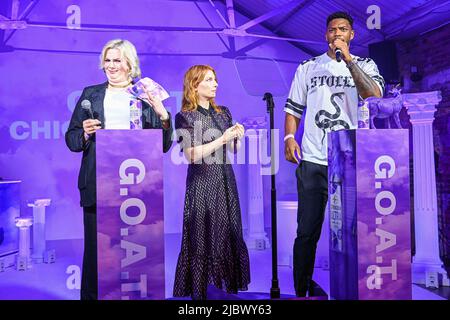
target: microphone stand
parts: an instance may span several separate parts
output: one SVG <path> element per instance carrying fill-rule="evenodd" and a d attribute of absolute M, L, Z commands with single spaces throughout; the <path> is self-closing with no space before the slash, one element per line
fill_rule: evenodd
<path fill-rule="evenodd" d="M 267 105 L 267 112 L 269 113 L 270 121 L 270 131 L 269 131 L 271 150 L 271 222 L 272 244 L 272 286 L 270 290 L 270 299 L 276 299 L 280 298 L 280 290 L 278 281 L 277 258 L 277 225 L 276 202 L 276 197 L 275 174 L 275 143 L 274 138 L 272 132 L 274 128 L 274 106 L 273 97 L 271 93 L 267 92 L 264 95 L 263 100 L 265 100 Z"/>

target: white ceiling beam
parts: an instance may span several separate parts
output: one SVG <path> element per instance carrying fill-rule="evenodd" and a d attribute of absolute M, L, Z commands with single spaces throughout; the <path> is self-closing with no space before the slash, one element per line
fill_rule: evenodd
<path fill-rule="evenodd" d="M 19 7 L 20 3 L 19 0 L 12 0 L 11 13 L 11 20 L 17 20 L 18 16 Z"/>
<path fill-rule="evenodd" d="M 228 22 L 220 12 L 212 0 L 209 0 L 209 2 L 211 5 L 213 7 L 220 18 L 222 20 L 226 26 L 226 27 L 230 28 L 230 24 Z"/>
<path fill-rule="evenodd" d="M 316 0 L 304 0 L 303 2 L 293 9 L 284 17 L 282 21 L 273 26 L 268 26 L 263 23 L 262 26 L 266 28 L 276 35 L 281 37 L 286 36 L 283 34 L 279 35 L 279 32 L 285 24 L 289 22 L 297 13 L 312 5 Z M 249 51 L 266 43 L 270 39 L 265 39 L 261 38 L 253 42 L 238 50 L 241 55 L 245 55 Z M 304 52 L 309 55 L 315 56 L 319 54 L 305 45 L 301 44 L 298 42 L 292 42 L 292 44 Z M 237 12 L 246 12 L 247 17 L 250 13 L 245 11 L 245 9 L 241 7 L 241 9 Z"/>
<path fill-rule="evenodd" d="M 19 18 L 19 20 L 23 19 L 28 16 L 28 15 L 31 11 L 37 4 L 40 1 L 38 0 L 31 0 L 25 9 L 22 13 Z"/>
<path fill-rule="evenodd" d="M 234 9 L 233 0 L 226 0 L 226 5 L 228 17 L 229 25 L 230 28 L 236 28 L 235 18 L 235 14 Z"/>
<path fill-rule="evenodd" d="M 208 17 L 208 16 L 201 7 L 198 3 L 198 1 L 194 1 L 194 2 L 196 6 L 207 22 L 210 26 L 210 27 L 214 27 L 212 23 Z M 217 34 L 217 36 L 219 39 L 224 45 L 227 49 L 227 50 L 231 50 L 225 42 L 221 35 Z"/>
<path fill-rule="evenodd" d="M 303 0 L 294 0 L 287 4 L 268 12 L 252 20 L 251 20 L 237 28 L 239 30 L 246 30 L 278 15 L 291 10 L 295 8 L 295 7 L 303 2 Z"/>

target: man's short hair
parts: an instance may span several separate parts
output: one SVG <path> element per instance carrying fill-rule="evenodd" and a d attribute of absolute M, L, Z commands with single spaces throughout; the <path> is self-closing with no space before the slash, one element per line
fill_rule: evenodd
<path fill-rule="evenodd" d="M 338 11 L 331 14 L 327 17 L 327 21 L 326 25 L 328 26 L 329 22 L 335 19 L 339 19 L 340 18 L 345 19 L 348 21 L 352 28 L 353 28 L 353 18 L 347 13 L 342 11 Z"/>

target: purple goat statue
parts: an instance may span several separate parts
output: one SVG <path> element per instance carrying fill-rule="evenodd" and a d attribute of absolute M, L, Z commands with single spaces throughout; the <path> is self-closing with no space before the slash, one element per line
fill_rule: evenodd
<path fill-rule="evenodd" d="M 371 97 L 367 99 L 369 105 L 370 123 L 370 128 L 375 128 L 374 122 L 374 118 L 385 119 L 387 120 L 387 128 L 391 128 L 390 119 L 392 117 L 397 127 L 398 128 L 402 128 L 399 117 L 399 114 L 403 106 L 402 101 L 401 89 L 402 88 L 398 89 L 398 85 L 392 89 L 388 92 L 393 96 L 390 98 L 377 98 Z"/>

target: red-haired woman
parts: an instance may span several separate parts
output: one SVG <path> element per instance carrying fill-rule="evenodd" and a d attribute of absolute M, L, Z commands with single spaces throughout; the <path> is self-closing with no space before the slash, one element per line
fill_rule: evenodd
<path fill-rule="evenodd" d="M 182 110 L 176 115 L 175 124 L 182 148 L 189 163 L 188 169 L 184 210 L 182 244 L 176 270 L 173 297 L 190 296 L 194 299 L 207 299 L 207 285 L 213 285 L 230 293 L 235 293 L 239 290 L 247 290 L 250 279 L 248 250 L 243 239 L 240 206 L 235 178 L 232 166 L 227 160 L 226 153 L 227 147 L 237 150 L 244 135 L 244 127 L 239 124 L 232 125 L 232 117 L 228 108 L 216 105 L 214 101 L 217 87 L 216 72 L 209 66 L 197 65 L 190 68 L 186 73 L 184 79 Z"/>

